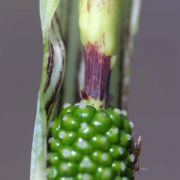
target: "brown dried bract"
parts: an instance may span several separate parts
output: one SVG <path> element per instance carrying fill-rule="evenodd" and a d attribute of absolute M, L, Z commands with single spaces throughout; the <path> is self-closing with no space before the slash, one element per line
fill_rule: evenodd
<path fill-rule="evenodd" d="M 135 155 L 134 164 L 134 169 L 135 171 L 139 171 L 140 169 L 140 163 L 139 163 L 141 152 L 142 141 L 142 137 L 140 135 L 137 141 L 135 141 L 134 146 L 134 157 Z"/>

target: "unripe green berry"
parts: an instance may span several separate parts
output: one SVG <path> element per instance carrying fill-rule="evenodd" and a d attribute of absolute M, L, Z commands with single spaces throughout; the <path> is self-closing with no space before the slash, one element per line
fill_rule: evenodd
<path fill-rule="evenodd" d="M 48 180 L 58 180 L 58 172 L 59 172 L 57 167 L 55 166 L 51 166 L 48 170 Z"/>
<path fill-rule="evenodd" d="M 52 165 L 58 165 L 60 160 L 60 159 L 57 153 L 49 153 L 48 156 L 48 163 Z"/>
<path fill-rule="evenodd" d="M 92 157 L 93 161 L 94 161 L 100 165 L 103 166 L 109 166 L 112 162 L 113 160 L 109 153 L 99 152 L 101 151 L 95 151 L 92 155 Z"/>
<path fill-rule="evenodd" d="M 81 121 L 83 118 L 83 122 L 86 121 L 84 122 L 88 122 L 94 117 L 96 110 L 94 107 L 88 105 L 83 107 L 79 106 L 75 107 L 74 112 L 73 110 L 73 115 Z"/>
<path fill-rule="evenodd" d="M 96 131 L 100 133 L 104 133 L 111 127 L 112 123 L 112 121 L 107 114 L 103 111 L 98 111 L 100 112 L 97 112 L 93 120 L 92 119 L 92 124 L 96 130 Z"/>
<path fill-rule="evenodd" d="M 91 139 L 94 135 L 95 133 L 95 129 L 90 125 L 89 125 L 85 122 L 83 123 L 82 123 L 78 133 L 79 133 L 79 136 L 87 140 Z"/>
<path fill-rule="evenodd" d="M 127 154 L 127 152 L 125 148 L 117 145 L 113 145 L 109 150 L 109 152 L 114 159 L 121 159 L 125 158 L 125 157 Z"/>
<path fill-rule="evenodd" d="M 123 118 L 120 114 L 120 110 L 119 109 L 115 109 L 110 108 L 106 109 L 106 111 L 113 122 L 113 123 L 116 127 L 117 125 L 119 129 L 123 129 L 124 127 L 124 123 Z"/>
<path fill-rule="evenodd" d="M 108 150 L 110 147 L 110 143 L 108 141 L 107 137 L 103 135 L 99 135 L 99 134 L 95 136 L 94 136 L 91 141 L 92 145 L 93 145 L 94 149 L 96 149 L 104 151 L 108 151 Z"/>
<path fill-rule="evenodd" d="M 107 131 L 106 135 L 107 135 L 109 142 L 114 143 L 118 143 L 119 141 L 119 129 L 116 127 L 112 127 L 108 130 L 110 131 Z"/>
<path fill-rule="evenodd" d="M 79 172 L 83 173 L 87 173 L 94 174 L 95 173 L 97 169 L 97 165 L 87 156 L 85 156 L 79 165 Z"/>
<path fill-rule="evenodd" d="M 60 142 L 64 145 L 70 145 L 74 143 L 76 139 L 77 135 L 75 132 L 71 131 L 66 131 L 62 130 L 59 132 L 59 136 Z"/>
<path fill-rule="evenodd" d="M 71 177 L 76 176 L 78 168 L 78 167 L 76 163 L 66 162 L 62 162 L 61 164 L 60 162 L 59 171 L 61 176 L 70 176 Z"/>
<path fill-rule="evenodd" d="M 132 136 L 129 134 L 123 131 L 122 130 L 120 137 L 120 145 L 125 146 L 123 147 L 128 147 L 129 146 L 131 141 L 132 141 Z"/>
<path fill-rule="evenodd" d="M 117 173 L 120 174 L 126 171 L 127 168 L 125 163 L 122 161 L 115 161 L 112 165 L 113 170 Z"/>
<path fill-rule="evenodd" d="M 76 151 L 72 148 L 68 147 L 63 147 L 65 148 L 61 148 L 59 151 L 60 158 L 66 161 L 75 162 L 79 162 L 80 161 L 82 157 L 81 154 Z"/>
<path fill-rule="evenodd" d="M 64 130 L 71 131 L 75 131 L 79 128 L 80 124 L 78 120 L 74 118 L 71 114 L 67 114 L 62 117 L 61 125 Z"/>
<path fill-rule="evenodd" d="M 81 180 L 94 180 L 94 176 L 87 174 L 79 174 L 78 173 L 77 178 L 74 179 Z"/>
<path fill-rule="evenodd" d="M 75 142 L 74 147 L 79 153 L 86 154 L 91 154 L 93 152 L 93 148 L 90 144 L 90 143 L 85 140 L 81 138 L 80 138 Z"/>
<path fill-rule="evenodd" d="M 62 117 L 66 114 L 70 113 L 74 110 L 75 106 L 73 105 L 67 104 L 66 103 L 60 113 L 59 117 L 61 118 Z"/>
<path fill-rule="evenodd" d="M 110 168 L 106 168 L 100 167 L 100 169 L 99 167 L 95 176 L 97 180 L 109 180 L 113 179 L 114 175 L 113 170 Z"/>
<path fill-rule="evenodd" d="M 60 130 L 60 123 L 59 118 L 56 118 L 55 121 L 51 122 L 50 129 L 50 131 L 53 137 L 57 138 L 58 136 L 58 130 Z"/>
<path fill-rule="evenodd" d="M 132 125 L 133 126 L 132 122 L 128 122 L 130 121 L 126 118 L 128 117 L 123 117 L 124 121 L 124 130 L 128 133 L 132 133 L 132 127 L 133 129 Z"/>
<path fill-rule="evenodd" d="M 50 138 L 48 142 L 49 142 L 49 144 L 50 150 L 55 152 L 58 151 L 61 145 L 59 140 L 54 138 L 53 136 L 52 138 Z"/>

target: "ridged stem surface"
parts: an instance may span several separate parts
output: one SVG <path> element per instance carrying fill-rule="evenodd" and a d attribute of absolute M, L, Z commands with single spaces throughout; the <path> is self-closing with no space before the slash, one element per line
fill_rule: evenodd
<path fill-rule="evenodd" d="M 97 108 L 104 107 L 107 103 L 109 95 L 109 84 L 110 76 L 113 64 L 115 62 L 116 56 L 117 42 L 118 20 L 120 13 L 121 0 L 80 0 L 79 9 L 79 21 L 81 41 L 83 45 L 85 64 L 85 85 L 84 89 L 81 94 L 83 99 L 89 103 L 97 107 Z"/>

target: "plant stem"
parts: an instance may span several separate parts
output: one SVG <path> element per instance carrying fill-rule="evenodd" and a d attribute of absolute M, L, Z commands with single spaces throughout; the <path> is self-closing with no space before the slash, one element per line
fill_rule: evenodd
<path fill-rule="evenodd" d="M 129 8 L 127 6 L 127 11 L 129 18 L 128 17 L 128 22 L 126 22 L 128 26 L 124 26 L 127 27 L 125 32 L 127 32 L 124 41 L 124 43 L 122 51 L 122 55 L 120 56 L 122 60 L 121 69 L 121 79 L 120 92 L 121 92 L 119 95 L 119 105 L 121 109 L 123 109 L 127 110 L 128 106 L 128 98 L 130 86 L 131 72 L 131 59 L 133 51 L 134 45 L 134 39 L 138 31 L 139 23 L 139 18 L 141 6 L 141 0 L 138 0 L 134 1 L 129 1 L 129 4 L 127 1 Z"/>
<path fill-rule="evenodd" d="M 128 106 L 128 97 L 130 85 L 131 67 L 131 57 L 133 52 L 134 40 L 136 34 L 137 34 L 138 30 L 139 14 L 140 12 L 141 0 L 122 0 L 121 13 L 119 21 L 120 21 L 120 25 L 118 41 L 117 60 L 117 66 L 114 68 L 111 79 L 112 79 L 110 87 L 110 92 L 112 95 L 112 102 L 111 102 L 113 106 L 117 106 L 121 109 L 123 109 L 127 110 Z"/>
<path fill-rule="evenodd" d="M 79 16 L 79 20 L 81 40 L 83 45 L 85 64 L 85 85 L 84 89 L 81 94 L 83 99 L 88 103 L 92 104 L 99 108 L 106 106 L 109 96 L 109 84 L 110 76 L 113 65 L 113 63 L 116 58 L 117 41 L 117 37 L 118 25 L 119 25 L 118 20 L 120 12 L 121 0 L 80 0 Z"/>
<path fill-rule="evenodd" d="M 77 82 L 77 62 L 80 54 L 79 52 L 81 48 L 80 47 L 80 41 L 78 25 L 78 0 L 68 0 L 69 3 L 71 7 L 69 12 L 67 13 L 72 15 L 68 15 L 69 17 L 68 33 L 67 46 L 67 59 L 65 75 L 64 83 L 63 88 L 64 88 L 63 97 L 63 103 L 69 102 L 70 103 L 74 103 L 76 99 L 75 93 L 77 88 L 76 84 Z"/>

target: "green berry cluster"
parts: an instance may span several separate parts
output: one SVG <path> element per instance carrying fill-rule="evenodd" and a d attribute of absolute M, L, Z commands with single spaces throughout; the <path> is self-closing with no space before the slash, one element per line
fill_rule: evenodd
<path fill-rule="evenodd" d="M 129 180 L 133 179 L 133 165 L 134 157 L 132 153 L 132 146 L 133 142 L 132 135 L 132 124 L 128 120 L 126 114 L 117 109 L 110 108 L 97 110 L 92 106 L 81 103 L 77 105 L 65 105 L 57 118 L 51 123 L 49 132 L 48 147 L 48 180 L 61 180 L 59 179 L 68 180 L 114 180 Z"/>

